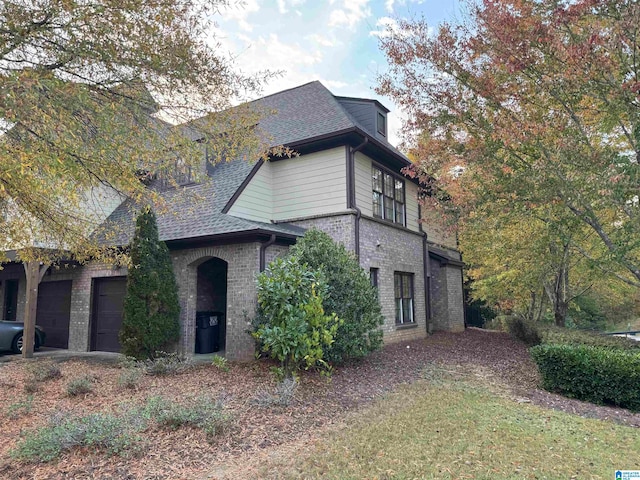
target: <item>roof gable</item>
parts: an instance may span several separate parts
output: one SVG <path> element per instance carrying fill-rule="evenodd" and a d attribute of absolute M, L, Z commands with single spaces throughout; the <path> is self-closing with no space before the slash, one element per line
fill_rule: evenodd
<path fill-rule="evenodd" d="M 162 194 L 167 206 L 167 212 L 158 214 L 158 227 L 161 240 L 173 240 L 202 237 L 225 233 L 276 226 L 237 218 L 226 214 L 225 206 L 232 203 L 232 199 L 247 181 L 256 164 L 242 160 L 233 160 L 212 166 L 208 170 L 209 181 L 184 188 L 168 190 Z M 375 134 L 358 122 L 329 90 L 317 80 L 300 86 L 261 98 L 250 103 L 267 113 L 258 126 L 273 146 L 297 144 L 320 137 L 335 135 L 348 131 L 358 131 L 373 138 Z M 121 245 L 127 244 L 132 236 L 135 226 L 135 207 L 129 199 L 119 206 L 106 221 L 116 225 L 119 232 L 115 243 Z M 400 159 L 407 159 L 387 142 L 378 139 L 377 143 Z M 287 230 L 287 226 L 278 225 L 278 228 Z"/>

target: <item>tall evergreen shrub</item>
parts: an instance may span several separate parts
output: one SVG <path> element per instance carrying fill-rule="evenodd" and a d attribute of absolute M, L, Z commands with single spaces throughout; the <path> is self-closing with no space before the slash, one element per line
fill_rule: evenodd
<path fill-rule="evenodd" d="M 168 249 L 164 242 L 159 241 L 156 218 L 151 208 L 147 207 L 141 211 L 137 219 L 135 235 L 130 246 L 131 264 L 127 280 L 127 288 L 124 304 L 124 317 L 119 336 L 123 354 L 141 359 L 154 357 L 156 352 L 165 350 L 180 337 L 179 316 L 180 310 L 176 282 Z"/>
<path fill-rule="evenodd" d="M 342 321 L 335 336 L 334 342 L 327 348 L 325 359 L 333 363 L 340 363 L 350 359 L 363 357 L 382 347 L 382 332 L 380 328 L 384 320 L 381 311 L 376 288 L 371 285 L 369 275 L 359 264 L 354 254 L 346 250 L 345 245 L 335 243 L 328 234 L 316 229 L 310 229 L 291 249 L 291 253 L 298 258 L 301 263 L 305 263 L 313 269 L 322 271 L 328 285 L 327 293 L 323 298 L 324 312 L 335 313 Z"/>

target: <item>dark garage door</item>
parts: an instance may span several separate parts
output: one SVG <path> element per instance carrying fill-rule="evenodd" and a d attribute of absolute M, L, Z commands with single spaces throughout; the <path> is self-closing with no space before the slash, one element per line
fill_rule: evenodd
<path fill-rule="evenodd" d="M 101 351 L 120 352 L 120 346 L 118 335 L 122 324 L 123 314 L 123 305 L 126 288 L 126 277 L 114 277 L 112 278 L 102 278 L 94 279 L 94 295 L 92 339 L 92 350 Z"/>
<path fill-rule="evenodd" d="M 46 335 L 46 346 L 58 348 L 68 348 L 71 295 L 72 281 L 55 281 L 53 282 L 43 282 L 39 284 L 38 293 L 36 323 L 38 326 L 42 327 Z"/>

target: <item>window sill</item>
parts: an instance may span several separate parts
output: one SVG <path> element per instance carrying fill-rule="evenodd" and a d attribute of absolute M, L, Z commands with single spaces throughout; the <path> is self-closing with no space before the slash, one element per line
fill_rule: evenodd
<path fill-rule="evenodd" d="M 396 330 L 400 330 L 416 328 L 418 327 L 418 324 L 415 322 L 411 323 L 399 324 L 396 324 Z"/>

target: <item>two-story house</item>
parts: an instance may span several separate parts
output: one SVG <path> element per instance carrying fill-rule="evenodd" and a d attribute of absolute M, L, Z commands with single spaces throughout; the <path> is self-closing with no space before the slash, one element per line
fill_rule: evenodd
<path fill-rule="evenodd" d="M 250 163 L 239 160 L 206 166 L 210 181 L 177 188 L 187 189 L 202 200 L 189 204 L 189 196 L 170 190 L 165 193 L 169 210 L 158 216 L 159 234 L 171 251 L 179 288 L 182 332 L 179 348 L 184 354 L 194 353 L 197 311 L 217 311 L 225 313 L 218 340 L 227 357 L 234 359 L 250 358 L 255 344 L 246 329 L 256 305 L 255 275 L 272 259 L 284 253 L 310 227 L 320 228 L 354 252 L 378 289 L 384 318 L 384 339 L 388 342 L 421 337 L 434 330 L 462 330 L 464 326 L 462 264 L 453 239 L 439 231 L 437 222 L 425 220 L 418 201 L 419 185 L 401 172 L 411 162 L 387 141 L 387 109 L 376 100 L 335 96 L 317 81 L 259 99 L 255 103 L 276 113 L 263 119 L 260 127 L 270 135 L 274 145 L 284 145 L 298 151 L 299 156 Z M 43 276 L 38 295 L 37 323 L 47 330 L 50 345 L 77 351 L 99 350 L 119 351 L 118 339 L 126 284 L 126 269 L 93 263 L 62 269 L 51 269 Z M 21 319 L 24 311 L 24 273 L 20 265 L 8 264 L 0 273 L 0 310 L 5 318 Z M 125 246 L 133 234 L 135 218 L 127 200 L 111 209 L 107 221 L 122 233 L 112 242 Z"/>

